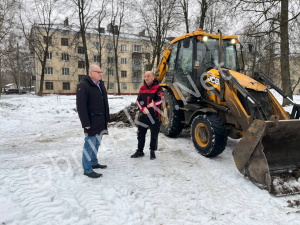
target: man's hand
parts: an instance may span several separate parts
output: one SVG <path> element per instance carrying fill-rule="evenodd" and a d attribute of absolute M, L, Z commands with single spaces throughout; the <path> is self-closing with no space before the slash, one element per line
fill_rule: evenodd
<path fill-rule="evenodd" d="M 85 127 L 86 129 L 90 129 L 90 127 Z"/>
<path fill-rule="evenodd" d="M 154 103 L 153 99 L 152 102 L 146 107 L 149 108 L 153 107 L 155 103 Z"/>
<path fill-rule="evenodd" d="M 144 114 L 148 114 L 149 112 L 150 111 L 146 108 L 144 108 L 143 112 Z"/>

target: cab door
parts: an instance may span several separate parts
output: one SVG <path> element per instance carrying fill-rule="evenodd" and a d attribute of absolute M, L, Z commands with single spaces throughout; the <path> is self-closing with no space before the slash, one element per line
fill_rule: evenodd
<path fill-rule="evenodd" d="M 178 51 L 176 61 L 174 77 L 173 81 L 179 88 L 182 94 L 185 98 L 190 97 L 190 93 L 185 89 L 188 89 L 194 92 L 195 91 L 193 87 L 192 88 L 192 83 L 194 83 L 194 72 L 193 67 L 194 67 L 193 63 L 195 58 L 193 53 L 194 45 L 194 37 L 190 37 L 192 38 L 187 38 L 178 42 Z"/>

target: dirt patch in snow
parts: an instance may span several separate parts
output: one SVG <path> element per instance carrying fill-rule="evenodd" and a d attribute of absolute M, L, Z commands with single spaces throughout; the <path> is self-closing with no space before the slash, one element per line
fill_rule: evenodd
<path fill-rule="evenodd" d="M 131 104 L 118 112 L 119 113 L 110 114 L 110 120 L 112 123 L 123 122 L 126 127 L 128 127 L 132 125 L 130 124 L 135 121 L 138 121 L 141 114 L 137 105 L 137 103 L 131 103 Z M 132 122 L 131 121 L 130 123 L 130 118 L 131 120 Z"/>
<path fill-rule="evenodd" d="M 287 203 L 288 203 L 288 207 L 294 208 L 295 207 L 299 207 L 300 205 L 300 200 L 292 200 L 294 201 L 288 200 Z"/>
<path fill-rule="evenodd" d="M 272 176 L 272 185 L 273 183 L 272 189 L 270 192 L 278 196 L 291 194 L 300 193 L 300 169 L 296 169 L 290 173 L 286 173 L 278 174 Z"/>

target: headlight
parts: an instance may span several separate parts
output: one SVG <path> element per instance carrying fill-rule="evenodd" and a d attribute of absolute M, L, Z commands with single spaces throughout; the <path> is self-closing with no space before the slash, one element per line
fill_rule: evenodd
<path fill-rule="evenodd" d="M 208 38 L 207 36 L 203 36 L 203 40 L 202 38 L 203 42 L 205 42 L 209 39 Z"/>
<path fill-rule="evenodd" d="M 235 44 L 236 42 L 236 40 L 235 39 L 231 39 L 231 44 Z"/>

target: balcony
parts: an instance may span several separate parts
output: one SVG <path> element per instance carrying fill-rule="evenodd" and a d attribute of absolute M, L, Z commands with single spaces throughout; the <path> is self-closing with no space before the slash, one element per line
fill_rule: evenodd
<path fill-rule="evenodd" d="M 132 82 L 136 82 L 141 83 L 142 82 L 142 78 L 136 77 L 132 77 Z"/>
<path fill-rule="evenodd" d="M 133 64 L 133 70 L 141 70 L 142 69 L 142 65 L 140 64 Z"/>

